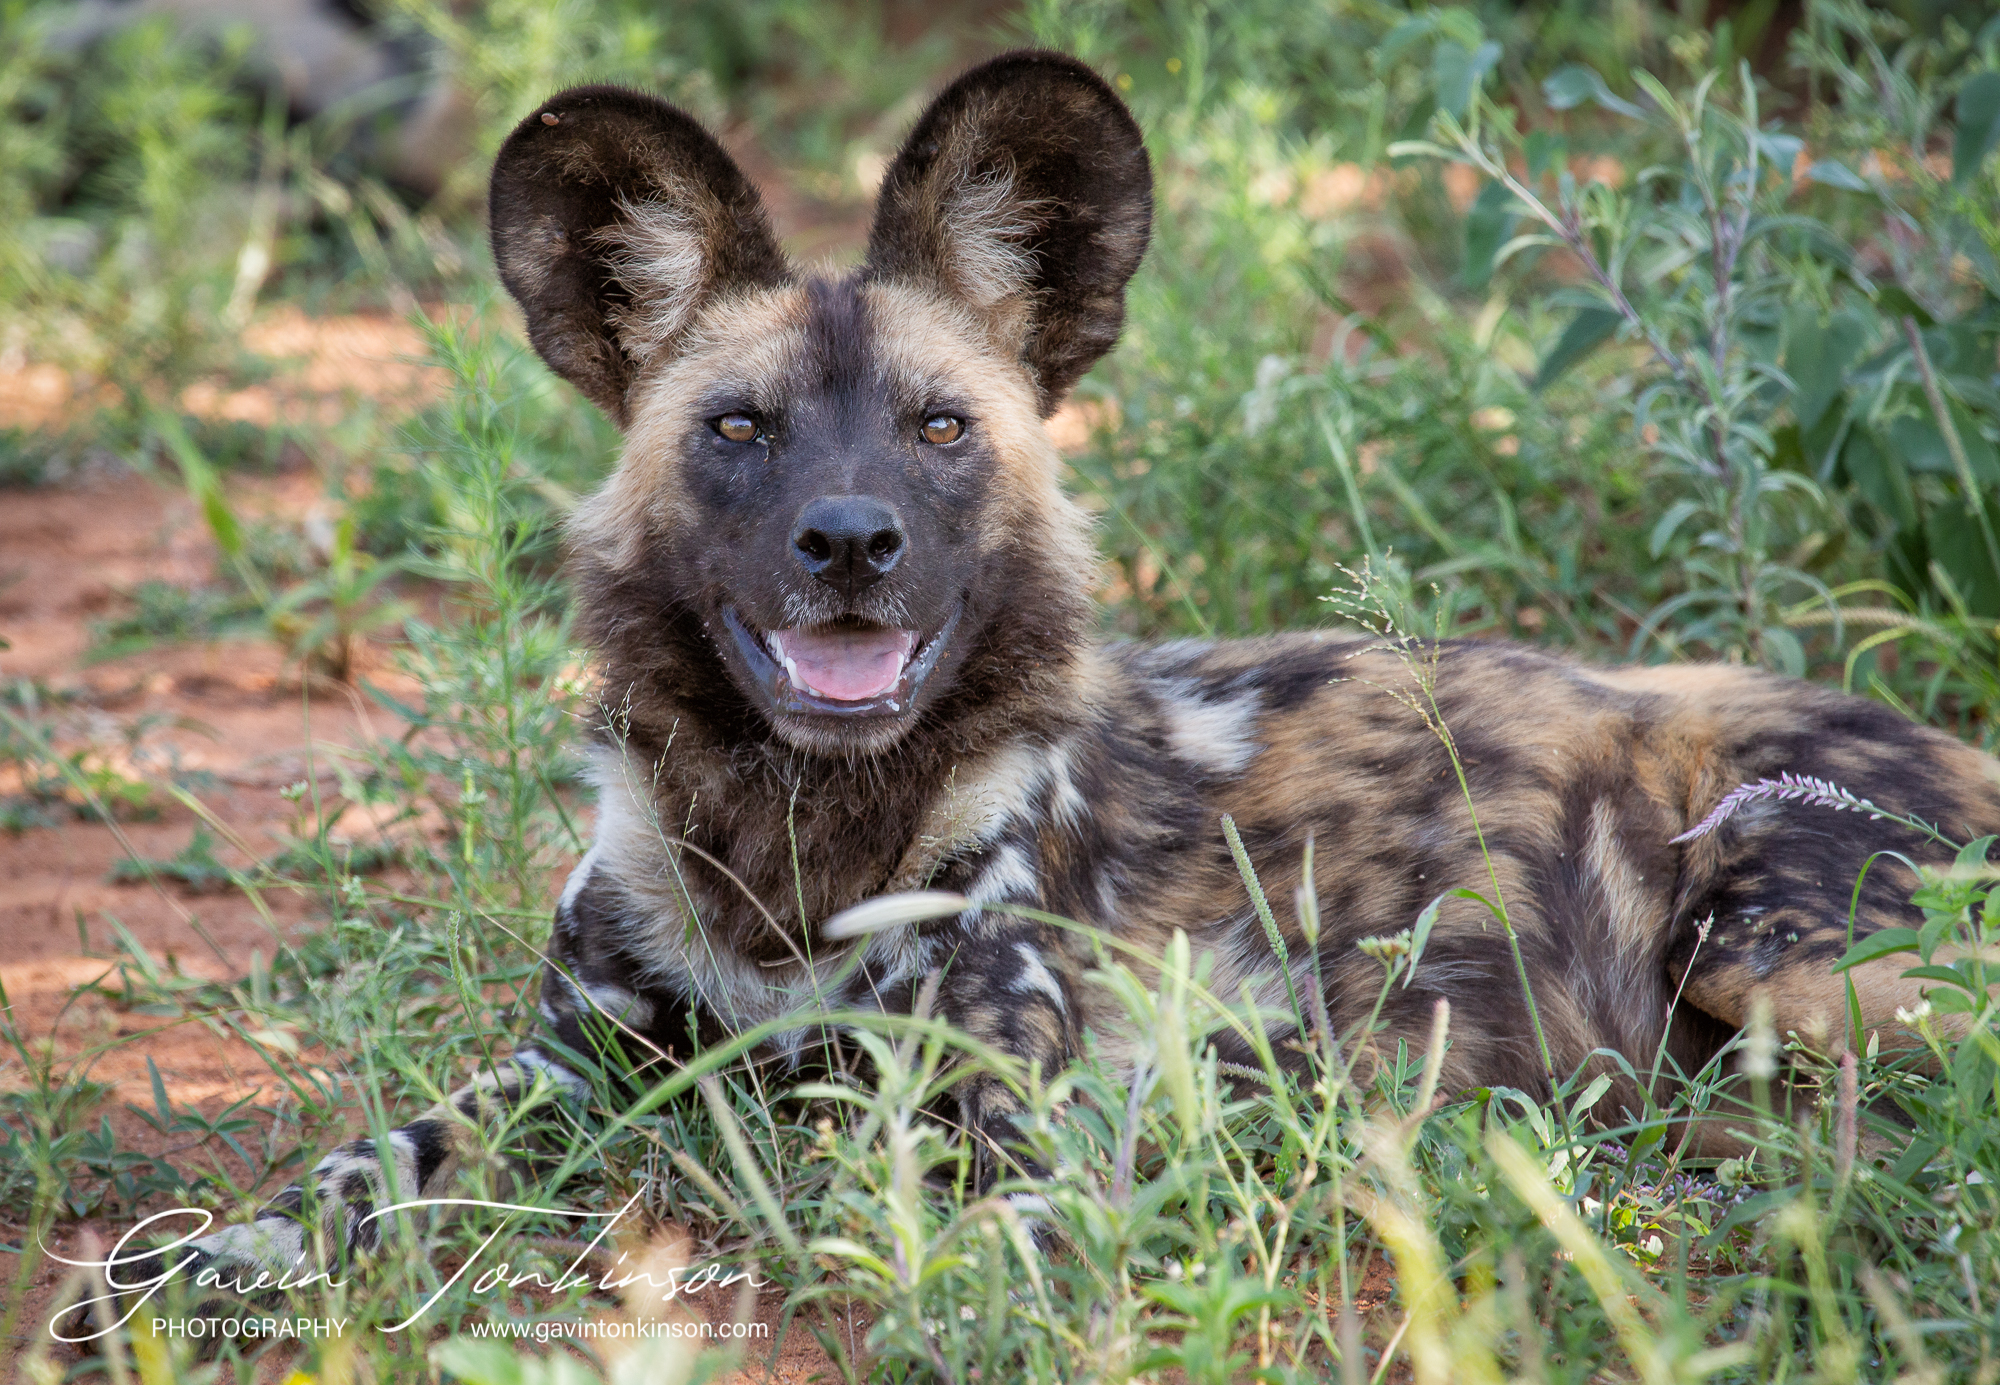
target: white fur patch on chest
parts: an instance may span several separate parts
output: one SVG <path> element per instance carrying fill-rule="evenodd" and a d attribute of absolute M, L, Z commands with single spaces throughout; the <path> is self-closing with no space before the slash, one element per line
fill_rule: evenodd
<path fill-rule="evenodd" d="M 682 867 L 676 832 L 658 821 L 645 769 L 614 747 L 590 751 L 589 773 L 599 789 L 596 839 L 564 890 L 564 903 L 571 906 L 593 872 L 616 892 L 619 949 L 640 960 L 632 986 L 660 986 L 686 994 L 734 1030 L 835 1009 L 878 1006 L 886 989 L 919 979 L 938 964 L 937 944 L 910 924 L 869 935 L 858 959 L 851 948 L 820 939 L 815 928 L 791 939 L 795 955 L 773 961 L 746 957 L 700 921 L 718 905 Z M 946 861 L 997 842 L 1034 812 L 1046 792 L 1049 810 L 1072 814 L 1082 811 L 1064 750 L 1018 742 L 985 759 L 970 776 L 956 777 L 927 816 L 927 831 L 913 845 L 892 888 L 913 872 L 933 873 Z M 997 848 L 969 892 L 981 901 L 1034 898 L 1038 884 L 1030 854 L 1011 842 Z M 773 1040 L 779 1051 L 797 1050 L 811 1037 L 809 1025 Z"/>

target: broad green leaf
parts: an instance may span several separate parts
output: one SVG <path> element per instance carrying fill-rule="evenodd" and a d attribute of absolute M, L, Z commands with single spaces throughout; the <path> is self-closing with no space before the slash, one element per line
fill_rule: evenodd
<path fill-rule="evenodd" d="M 1593 69 L 1580 64 L 1571 64 L 1557 70 L 1543 84 L 1544 95 L 1555 109 L 1566 110 L 1591 99 L 1602 108 L 1631 117 L 1644 117 L 1644 109 L 1613 94 L 1599 74 Z"/>
<path fill-rule="evenodd" d="M 1953 148 L 1953 184 L 1962 184 L 1973 178 L 2000 139 L 2000 71 L 1985 71 L 1972 76 L 1960 88 L 1956 103 L 1956 130 Z"/>
<path fill-rule="evenodd" d="M 1955 868 L 1967 871 L 1975 871 L 1985 865 L 1992 844 L 1999 839 L 1994 835 L 1985 835 L 1970 841 L 1959 850 L 1955 859 Z"/>
<path fill-rule="evenodd" d="M 1553 1135 L 1548 1124 L 1546 1113 L 1539 1102 L 1528 1096 L 1524 1091 L 1511 1087 L 1497 1085 L 1483 1090 L 1490 1106 L 1492 1099 L 1499 1098 L 1502 1102 L 1502 1113 L 1504 1117 L 1506 1104 L 1511 1103 L 1529 1124 L 1545 1147 L 1553 1144 Z"/>
<path fill-rule="evenodd" d="M 1484 28 L 1476 14 L 1468 8 L 1455 5 L 1434 9 L 1438 32 L 1442 37 L 1452 39 L 1466 49 L 1478 48 L 1486 38 Z"/>
<path fill-rule="evenodd" d="M 1571 1108 L 1572 1117 L 1577 1117 L 1591 1110 L 1610 1088 L 1612 1084 L 1611 1075 L 1601 1072 L 1575 1100 Z"/>
<path fill-rule="evenodd" d="M 1924 331 L 1921 338 L 1936 370 L 1941 376 L 1957 376 L 1961 389 L 1968 378 L 1975 381 L 1990 372 L 1994 361 L 1993 325 L 1979 322 L 1974 314 Z"/>
<path fill-rule="evenodd" d="M 1948 415 L 1958 436 L 1973 475 L 1984 485 L 2000 484 L 2000 454 L 1982 433 L 1977 419 L 1960 403 L 1952 401 L 1947 404 Z"/>
<path fill-rule="evenodd" d="M 1915 952 L 1919 943 L 1918 931 L 1904 926 L 1879 930 L 1857 940 L 1834 965 L 1833 970 L 1842 971 L 1898 952 Z"/>
<path fill-rule="evenodd" d="M 1436 22 L 1434 16 L 1422 15 L 1405 19 L 1394 26 L 1375 47 L 1374 60 L 1378 71 L 1391 66 L 1409 48 L 1436 30 Z"/>
<path fill-rule="evenodd" d="M 1948 912 L 1937 912 L 1929 916 L 1919 930 L 1918 954 L 1926 964 L 1931 961 L 1936 949 L 1956 922 L 1955 914 Z"/>
<path fill-rule="evenodd" d="M 1497 63 L 1502 51 L 1498 42 L 1486 41 L 1473 50 L 1449 39 L 1438 42 L 1433 55 L 1433 76 L 1439 108 L 1456 115 L 1464 113 L 1484 76 Z"/>
<path fill-rule="evenodd" d="M 1525 144 L 1525 150 L 1530 178 L 1535 180 L 1552 171 L 1559 171 L 1565 166 L 1567 151 L 1566 140 L 1560 135 L 1550 131 L 1536 131 L 1528 135 Z"/>
<path fill-rule="evenodd" d="M 1970 978 L 1956 968 L 1942 965 L 1925 965 L 1908 969 L 1903 974 L 1904 978 L 1938 982 L 1968 990 L 1974 989 Z"/>
<path fill-rule="evenodd" d="M 1499 249 L 1511 234 L 1517 219 L 1515 200 L 1504 184 L 1497 181 L 1488 181 L 1468 211 L 1465 220 L 1465 257 L 1460 277 L 1466 287 L 1475 290 L 1484 288 L 1491 279 Z"/>
<path fill-rule="evenodd" d="M 1535 390 L 1544 389 L 1570 367 L 1616 333 L 1622 319 L 1616 310 L 1604 307 L 1587 307 L 1578 311 L 1555 344 L 1540 363 L 1534 383 Z"/>
<path fill-rule="evenodd" d="M 1641 1162 L 1647 1154 L 1662 1145 L 1670 1129 L 1666 1120 L 1653 1120 L 1632 1136 L 1629 1144 L 1628 1157 L 1633 1167 Z"/>
<path fill-rule="evenodd" d="M 1701 509 L 1701 503 L 1691 498 L 1682 498 L 1671 505 L 1655 524 L 1649 537 L 1649 552 L 1652 557 L 1658 558 L 1665 550 L 1682 524 Z"/>
<path fill-rule="evenodd" d="M 1795 633 L 1783 626 L 1766 626 L 1760 633 L 1767 663 L 1777 671 L 1791 677 L 1804 677 L 1806 662 L 1803 646 Z"/>
<path fill-rule="evenodd" d="M 1769 132 L 1757 134 L 1756 140 L 1758 151 L 1763 159 L 1780 170 L 1788 172 L 1795 166 L 1798 157 L 1804 146 L 1803 139 L 1793 135 Z"/>
<path fill-rule="evenodd" d="M 1887 455 L 1872 432 L 1865 428 L 1855 428 L 1841 450 L 1841 463 L 1849 478 L 1862 495 L 1889 517 L 1899 531 L 1914 531 L 1919 526 L 1919 516 L 1914 493 L 1906 470 Z"/>
<path fill-rule="evenodd" d="M 1815 162 L 1806 169 L 1805 176 L 1808 180 L 1828 186 L 1859 192 L 1867 192 L 1872 190 L 1869 184 L 1857 174 L 1838 161 L 1832 160 L 1821 160 Z"/>
<path fill-rule="evenodd" d="M 1601 79 L 1592 69 L 1573 64 L 1562 67 L 1545 79 L 1543 89 L 1545 98 L 1552 107 L 1559 110 L 1571 109 L 1591 97 L 1595 86 L 1601 83 Z"/>
<path fill-rule="evenodd" d="M 2000 616 L 2000 573 L 1996 571 L 1979 516 L 1967 513 L 1961 503 L 1948 503 L 1934 508 L 1924 521 L 1923 530 L 1933 562 L 1941 568 L 1971 611 L 1983 616 Z M 1999 521 L 1994 500 L 1988 496 L 1988 513 Z"/>
<path fill-rule="evenodd" d="M 1921 328 L 1935 325 L 1935 319 L 1927 309 L 1899 285 L 1891 283 L 1878 285 L 1872 299 L 1882 312 L 1894 318 L 1913 317 Z"/>
<path fill-rule="evenodd" d="M 1795 386 L 1793 410 L 1802 431 L 1811 432 L 1843 388 L 1844 373 L 1864 348 L 1867 338 L 1867 325 L 1853 313 L 1841 312 L 1822 325 L 1816 310 L 1806 305 L 1792 313 L 1787 323 L 1784 367 Z"/>
<path fill-rule="evenodd" d="M 1745 230 L 1744 245 L 1782 231 L 1810 244 L 1803 246 L 1794 246 L 1792 253 L 1807 248 L 1843 268 L 1853 263 L 1853 252 L 1841 238 L 1823 222 L 1815 218 L 1793 214 L 1767 214 L 1752 217 Z"/>
<path fill-rule="evenodd" d="M 1898 417 L 1888 424 L 1887 439 L 1893 453 L 1911 470 L 1955 477 L 1957 468 L 1946 440 L 1934 417 L 1925 413 Z M 2000 485 L 2000 459 L 1992 445 L 1980 435 L 1976 422 L 1962 407 L 1952 403 L 1947 407 L 1974 478 L 1984 485 Z"/>
<path fill-rule="evenodd" d="M 1403 988 L 1407 988 L 1426 947 L 1428 939 L 1437 920 L 1442 902 L 1448 893 L 1437 896 L 1421 913 L 1414 923 L 1407 968 L 1402 981 Z"/>

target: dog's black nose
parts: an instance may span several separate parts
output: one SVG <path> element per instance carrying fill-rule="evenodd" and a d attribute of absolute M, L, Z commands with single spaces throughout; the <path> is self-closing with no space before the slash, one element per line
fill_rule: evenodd
<path fill-rule="evenodd" d="M 793 548 L 804 569 L 852 601 L 895 567 L 906 550 L 906 538 L 898 515 L 888 504 L 869 496 L 831 496 L 812 500 L 800 512 L 792 536 Z"/>

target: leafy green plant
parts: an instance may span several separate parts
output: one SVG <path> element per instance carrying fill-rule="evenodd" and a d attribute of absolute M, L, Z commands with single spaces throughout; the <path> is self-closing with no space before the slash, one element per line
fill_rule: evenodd
<path fill-rule="evenodd" d="M 241 44 L 215 49 L 177 35 L 164 17 L 128 26 L 104 38 L 88 62 L 59 56 L 47 43 L 57 10 L 16 0 L 0 13 L 6 39 L 0 86 L 15 147 L 0 198 L 9 228 L 0 255 L 0 302 L 9 339 L 46 353 L 113 392 L 118 430 L 137 441 L 157 389 L 172 395 L 230 353 L 220 311 L 227 296 L 227 261 L 214 256 L 212 246 L 237 243 L 241 202 L 213 192 L 242 173 L 244 113 L 228 77 L 243 56 Z"/>
<path fill-rule="evenodd" d="M 1989 141 L 1962 138 L 1949 186 L 1925 162 L 1940 91 L 1905 76 L 1914 66 L 1964 64 L 1968 48 L 1912 40 L 1893 62 L 1875 41 L 1889 24 L 1857 6 L 1819 5 L 1798 46 L 1805 68 L 1881 98 L 1864 116 L 1833 112 L 1817 120 L 1818 156 L 1807 161 L 1801 141 L 1762 122 L 1749 69 L 1737 75 L 1733 108 L 1721 106 L 1716 73 L 1679 95 L 1644 73 L 1635 74 L 1652 111 L 1613 95 L 1598 74 L 1573 66 L 1549 78 L 1545 95 L 1558 110 L 1591 102 L 1627 119 L 1657 121 L 1677 135 L 1686 155 L 1625 191 L 1571 177 L 1558 132 L 1520 133 L 1512 110 L 1475 101 L 1463 126 L 1449 109 L 1436 118 L 1443 144 L 1403 146 L 1465 160 L 1487 178 L 1499 211 L 1530 223 L 1496 258 L 1557 248 L 1575 257 L 1589 286 L 1538 373 L 1545 383 L 1615 333 L 1644 343 L 1660 379 L 1634 401 L 1634 423 L 1684 489 L 1651 529 L 1652 554 L 1680 553 L 1688 588 L 1654 608 L 1639 632 L 1803 672 L 1807 656 L 1796 629 L 1845 619 L 1820 571 L 1840 555 L 1828 534 L 1818 482 L 1849 485 L 1880 514 L 1872 527 L 1902 588 L 1966 611 L 1986 602 L 1995 553 L 1985 487 L 2000 477 L 1986 433 L 2000 431 L 1993 407 L 1993 249 L 1970 214 Z M 1814 185 L 1849 235 L 1893 252 L 1880 280 L 1827 223 L 1790 205 Z M 1901 189 L 1872 147 L 1894 132 L 1907 151 Z M 1836 143 L 1864 150 L 1872 182 L 1825 153 Z M 1839 202 L 1870 193 L 1879 205 L 1860 216 Z M 1984 264 L 1968 276 L 1936 276 L 1938 264 Z M 1987 73 L 1959 76 L 1975 104 Z M 1891 638 L 1923 628 L 1890 615 Z M 1920 300 L 1951 304 L 1949 326 Z M 1929 196 L 1931 215 L 1915 215 L 1907 203 Z M 1917 253 L 1903 227 L 1931 240 Z M 1860 44 L 1860 60 L 1851 63 L 1841 43 Z"/>
<path fill-rule="evenodd" d="M 584 1385 L 592 1376 L 573 1359 L 559 1354 L 544 1358 L 521 1355 L 500 1342 L 455 1336 L 431 1348 L 430 1360 L 467 1385 Z M 651 1341 L 619 1358 L 604 1377 L 613 1385 L 643 1385 L 647 1382 L 670 1381 L 677 1385 L 700 1385 L 723 1378 L 737 1364 L 730 1353 L 714 1350 L 698 1352 L 673 1337 Z"/>
<path fill-rule="evenodd" d="M 426 691 L 420 706 L 374 694 L 414 730 L 403 742 L 378 747 L 377 773 L 409 797 L 427 803 L 448 826 L 449 846 L 430 862 L 461 909 L 493 908 L 534 918 L 552 853 L 579 850 L 582 842 L 564 806 L 564 790 L 575 775 L 564 749 L 581 685 L 560 586 L 551 572 L 555 536 L 548 512 L 549 483 L 531 468 L 535 454 L 521 442 L 537 422 L 537 399 L 517 400 L 503 393 L 524 348 L 499 341 L 473 324 L 433 326 L 431 346 L 459 383 L 447 409 L 426 419 L 412 446 L 443 504 L 440 522 L 427 536 L 428 556 L 410 559 L 410 571 L 446 585 L 450 623 L 406 619 L 404 667 Z"/>
<path fill-rule="evenodd" d="M 1562 380 L 1545 393 L 1533 389 L 1535 346 L 1561 309 L 1465 270 L 1468 229 L 1433 171 L 1385 157 L 1391 140 L 1419 132 L 1438 105 L 1439 80 L 1458 90 L 1494 69 L 1489 36 L 1470 12 L 1342 11 L 1260 26 L 1256 13 L 1169 10 L 1144 20 L 1117 6 L 1045 6 L 1028 13 L 1035 40 L 1092 53 L 1112 52 L 1151 136 L 1162 192 L 1153 248 L 1132 287 L 1125 343 L 1082 384 L 1082 412 L 1095 424 L 1089 448 L 1073 457 L 1084 501 L 1103 513 L 1099 537 L 1114 565 L 1107 592 L 1120 627 L 1139 633 L 1238 633 L 1312 620 L 1340 562 L 1361 554 L 1447 588 L 1460 632 L 1496 627 L 1609 650 L 1622 640 L 1660 578 L 1633 529 L 1644 482 L 1594 381 Z M 1323 83 L 1278 80 L 1292 62 L 1337 74 Z"/>
<path fill-rule="evenodd" d="M 0 429 L 0 489 L 34 487 L 57 478 L 67 471 L 69 460 L 61 443 L 38 432 L 17 428 Z"/>
<path fill-rule="evenodd" d="M 377 558 L 356 548 L 354 518 L 345 516 L 335 523 L 324 569 L 276 596 L 264 614 L 279 643 L 314 669 L 344 682 L 350 678 L 360 643 L 369 634 L 395 625 L 413 610 L 408 602 L 379 600 L 378 592 L 383 583 L 397 576 L 401 563 Z"/>
<path fill-rule="evenodd" d="M 1538 371 L 1545 382 L 1598 342 L 1622 328 L 1644 342 L 1664 377 L 1635 400 L 1634 424 L 1687 490 L 1654 523 L 1649 545 L 1657 556 L 1679 541 L 1688 588 L 1649 612 L 1640 639 L 1663 629 L 1721 653 L 1804 673 L 1806 652 L 1784 617 L 1801 600 L 1835 606 L 1826 584 L 1789 557 L 1822 499 L 1806 477 L 1773 465 L 1772 415 L 1783 400 L 1760 342 L 1745 342 L 1745 326 L 1772 315 L 1773 299 L 1791 282 L 1778 258 L 1808 252 L 1816 225 L 1775 211 L 1791 184 L 1790 160 L 1799 145 L 1763 131 L 1747 66 L 1739 75 L 1740 110 L 1726 112 L 1715 99 L 1719 74 L 1709 74 L 1681 97 L 1644 72 L 1635 76 L 1687 151 L 1679 168 L 1657 170 L 1642 190 L 1626 196 L 1596 180 L 1580 187 L 1561 162 L 1561 142 L 1543 135 L 1533 152 L 1514 130 L 1512 113 L 1474 99 L 1464 126 L 1451 110 L 1440 110 L 1435 123 L 1447 146 L 1410 142 L 1401 151 L 1462 157 L 1500 188 L 1537 228 L 1509 242 L 1503 253 L 1560 247 L 1582 264 L 1592 291 Z M 1643 117 L 1641 109 L 1610 94 L 1596 75 L 1569 68 L 1549 80 L 1551 102 L 1560 107 L 1591 97 Z M 1546 201 L 1524 178 L 1554 186 Z"/>
<path fill-rule="evenodd" d="M 139 583 L 129 594 L 132 610 L 92 624 L 93 658 L 114 659 L 160 644 L 189 642 L 212 637 L 235 626 L 241 626 L 253 611 L 241 594 L 208 587 L 192 587 L 151 579 Z"/>
<path fill-rule="evenodd" d="M 232 880 L 231 871 L 214 854 L 215 839 L 202 823 L 196 822 L 189 844 L 171 857 L 159 860 L 124 858 L 114 864 L 106 878 L 116 883 L 140 883 L 162 878 L 175 880 L 194 893 L 214 893 L 227 888 Z"/>
<path fill-rule="evenodd" d="M 546 571 L 557 551 L 559 523 L 577 497 L 603 479 L 619 445 L 616 430 L 598 411 L 545 369 L 530 352 L 498 349 L 486 342 L 478 355 L 482 389 L 507 405 L 508 522 L 521 528 L 522 559 Z M 452 453 L 442 443 L 456 434 L 460 405 L 447 401 L 420 412 L 404 429 L 409 446 L 383 449 L 370 459 L 365 484 L 343 500 L 342 513 L 353 521 L 354 543 L 375 555 L 398 560 L 414 553 L 435 558 L 470 521 Z M 490 311 L 482 306 L 475 312 L 476 332 L 483 336 L 495 330 Z"/>
<path fill-rule="evenodd" d="M 45 810 L 63 806 L 74 819 L 111 821 L 155 818 L 159 810 L 151 784 L 129 776 L 93 747 L 80 747 L 60 756 L 41 747 L 32 759 L 23 759 L 25 793 L 15 797 L 11 830 L 18 831 L 32 826 L 55 825 Z"/>

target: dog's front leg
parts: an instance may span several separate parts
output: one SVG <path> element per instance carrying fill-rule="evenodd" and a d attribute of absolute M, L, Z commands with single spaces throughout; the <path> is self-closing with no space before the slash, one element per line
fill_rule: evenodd
<path fill-rule="evenodd" d="M 1075 1006 L 1073 982 L 1051 930 L 1038 923 L 988 911 L 958 919 L 944 965 L 937 999 L 945 1018 L 979 1042 L 1020 1061 L 1024 1078 L 1038 1070 L 1043 1082 L 1062 1069 L 1074 1052 Z M 1034 1177 L 1047 1172 L 1020 1150 L 1016 1120 L 1023 1106 L 1009 1085 L 986 1071 L 973 1071 L 954 1089 L 964 1124 L 979 1153 L 979 1188 L 986 1189 L 1008 1163 Z"/>
<path fill-rule="evenodd" d="M 383 1238 L 383 1208 L 416 1201 L 468 1195 L 457 1182 L 466 1171 L 492 1157 L 488 1128 L 511 1123 L 551 1100 L 578 1102 L 587 1097 L 587 1084 L 570 1070 L 528 1044 L 413 1120 L 388 1131 L 383 1139 L 359 1138 L 332 1149 L 299 1184 L 284 1189 L 251 1220 L 113 1267 L 109 1274 L 114 1299 L 129 1300 L 130 1290 L 171 1283 L 186 1285 L 195 1295 L 258 1295 L 316 1282 L 323 1274 L 339 1277 L 355 1256 L 375 1252 Z M 523 1159 L 497 1159 L 501 1198 L 520 1175 Z M 96 1304 L 89 1315 L 107 1324 L 122 1315 Z"/>

